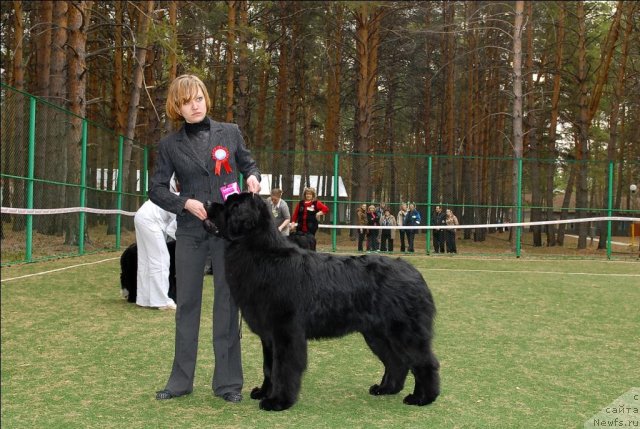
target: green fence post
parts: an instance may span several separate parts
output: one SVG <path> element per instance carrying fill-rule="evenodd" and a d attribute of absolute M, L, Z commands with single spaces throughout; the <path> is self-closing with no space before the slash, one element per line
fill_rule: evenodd
<path fill-rule="evenodd" d="M 516 222 L 518 223 L 522 222 L 522 181 L 523 159 L 518 157 L 518 165 L 517 184 L 518 190 L 517 205 Z M 521 255 L 521 235 L 522 227 L 517 225 L 516 230 L 516 256 L 519 258 Z"/>
<path fill-rule="evenodd" d="M 86 207 L 86 181 L 87 147 L 88 124 L 86 118 L 82 120 L 81 154 L 80 183 L 80 207 L 82 208 Z M 79 236 L 78 243 L 79 247 L 78 250 L 80 255 L 84 255 L 84 244 L 86 212 L 81 211 L 79 215 Z"/>
<path fill-rule="evenodd" d="M 122 192 L 123 182 L 122 178 L 123 162 L 124 136 L 120 135 L 118 145 L 118 164 L 117 187 L 117 198 L 116 202 L 118 211 L 122 209 Z M 116 249 L 120 249 L 121 235 L 121 216 L 122 216 L 119 212 L 116 216 Z"/>
<path fill-rule="evenodd" d="M 431 218 L 432 194 L 432 157 L 430 154 L 428 157 L 427 188 L 427 202 L 426 225 L 429 226 L 431 225 Z M 430 246 L 432 231 L 431 229 L 426 229 L 426 254 L 429 255 L 430 253 Z"/>
<path fill-rule="evenodd" d="M 334 166 L 333 201 L 333 224 L 334 228 L 332 228 L 332 251 L 335 252 L 337 248 L 337 232 L 335 226 L 337 225 L 338 207 L 339 178 L 339 156 L 338 152 L 334 152 Z"/>
<path fill-rule="evenodd" d="M 141 181 L 142 191 L 146 201 L 148 198 L 148 150 L 149 152 L 148 146 L 144 146 L 143 151 L 143 166 L 141 174 L 142 174 Z"/>
<path fill-rule="evenodd" d="M 608 188 L 608 207 L 607 216 L 611 217 L 613 208 L 613 183 L 614 169 L 614 165 L 613 161 L 609 161 Z M 612 222 L 610 218 L 607 222 L 607 259 L 611 260 L 612 244 Z"/>
<path fill-rule="evenodd" d="M 35 143 L 36 121 L 36 98 L 32 96 L 30 97 L 29 128 L 28 159 L 27 188 L 26 190 L 27 204 L 27 209 L 34 209 L 34 187 L 35 165 Z M 25 258 L 26 262 L 32 262 L 33 240 L 33 215 L 29 213 L 26 217 L 26 241 Z"/>

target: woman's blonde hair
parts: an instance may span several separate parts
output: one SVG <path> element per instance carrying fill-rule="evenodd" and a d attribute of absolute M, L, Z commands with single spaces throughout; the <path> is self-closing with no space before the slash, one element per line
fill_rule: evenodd
<path fill-rule="evenodd" d="M 311 187 L 305 187 L 303 193 L 303 197 L 305 197 L 307 193 L 311 193 L 312 195 L 312 200 L 315 200 L 317 195 L 316 196 L 316 192 L 315 188 Z"/>
<path fill-rule="evenodd" d="M 178 77 L 172 82 L 169 88 L 166 103 L 166 114 L 171 120 L 176 121 L 181 120 L 180 108 L 185 104 L 194 99 L 197 95 L 199 90 L 201 90 L 206 102 L 206 111 L 208 112 L 211 106 L 211 101 L 206 87 L 200 78 L 194 75 L 185 74 Z"/>

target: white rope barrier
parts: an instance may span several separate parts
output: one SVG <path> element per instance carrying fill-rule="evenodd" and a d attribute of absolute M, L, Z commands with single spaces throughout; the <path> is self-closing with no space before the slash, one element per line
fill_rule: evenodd
<path fill-rule="evenodd" d="M 506 223 L 484 224 L 460 225 L 437 225 L 403 226 L 379 226 L 357 225 L 342 225 L 320 224 L 318 228 L 331 229 L 373 229 L 382 230 L 386 229 L 418 230 L 449 229 L 501 228 L 516 227 L 540 226 L 554 224 L 566 224 L 592 222 L 613 221 L 628 221 L 636 223 L 640 223 L 640 217 L 602 216 L 604 217 L 596 217 L 543 221 Z M 30 209 L 6 207 L 0 207 L 0 213 L 5 214 L 32 215 L 39 215 L 62 214 L 80 212 L 84 212 L 96 214 L 120 214 L 133 217 L 136 213 L 117 209 L 100 209 L 85 207 L 77 207 L 50 209 Z"/>
<path fill-rule="evenodd" d="M 23 208 L 1 207 L 0 209 L 0 213 L 5 214 L 32 215 L 39 215 L 62 214 L 81 212 L 84 212 L 98 214 L 120 214 L 128 216 L 134 216 L 136 212 L 132 212 L 115 209 L 100 209 L 85 207 L 55 208 L 57 209 L 27 209 Z"/>
<path fill-rule="evenodd" d="M 605 217 L 597 217 L 570 219 L 546 221 L 542 221 L 511 223 L 483 224 L 461 225 L 435 225 L 413 226 L 379 226 L 357 225 L 340 225 L 320 224 L 319 227 L 329 229 L 335 228 L 338 229 L 371 229 L 382 230 L 386 229 L 409 230 L 457 229 L 493 228 L 522 227 L 541 225 L 563 224 L 609 221 L 628 221 L 640 223 L 640 218 L 632 217 L 607 216 Z"/>

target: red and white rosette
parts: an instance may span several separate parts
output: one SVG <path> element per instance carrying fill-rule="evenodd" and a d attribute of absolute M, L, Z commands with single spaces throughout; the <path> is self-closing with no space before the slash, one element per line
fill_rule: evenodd
<path fill-rule="evenodd" d="M 212 159 L 215 160 L 215 169 L 214 171 L 216 175 L 220 175 L 221 166 L 223 166 L 227 174 L 231 173 L 232 170 L 228 160 L 229 160 L 229 152 L 227 148 L 222 146 L 216 146 L 212 151 Z"/>

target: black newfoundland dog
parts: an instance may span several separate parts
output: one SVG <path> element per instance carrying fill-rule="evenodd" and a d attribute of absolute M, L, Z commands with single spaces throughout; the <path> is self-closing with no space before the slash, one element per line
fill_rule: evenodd
<path fill-rule="evenodd" d="M 122 297 L 126 299 L 130 303 L 135 303 L 137 295 L 137 259 L 138 257 L 137 244 L 133 243 L 125 249 L 121 256 L 120 260 L 121 272 L 120 276 L 121 284 L 121 291 Z M 167 243 L 170 256 L 169 288 L 168 295 L 175 303 L 176 297 L 176 282 L 175 259 L 175 251 L 176 241 L 171 241 Z"/>
<path fill-rule="evenodd" d="M 402 390 L 409 371 L 413 373 L 415 380 L 414 392 L 404 398 L 404 404 L 426 405 L 434 401 L 439 393 L 439 363 L 432 350 L 433 324 L 436 310 L 432 296 L 421 274 L 407 262 L 378 255 L 344 256 L 309 251 L 292 244 L 277 231 L 268 208 L 262 199 L 249 193 L 231 195 L 224 204 L 206 203 L 208 218 L 203 222 L 206 229 L 227 239 L 228 245 L 225 256 L 226 276 L 233 296 L 251 330 L 259 336 L 262 342 L 264 380 L 262 386 L 252 389 L 251 398 L 260 400 L 260 409 L 278 411 L 287 409 L 296 402 L 307 363 L 307 340 L 342 336 L 357 331 L 361 333 L 371 349 L 383 363 L 385 370 L 381 382 L 370 387 L 369 392 L 373 395 L 396 394 Z"/>

